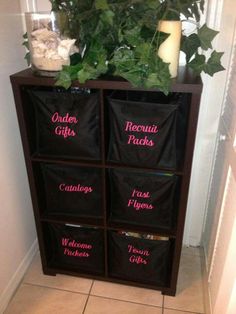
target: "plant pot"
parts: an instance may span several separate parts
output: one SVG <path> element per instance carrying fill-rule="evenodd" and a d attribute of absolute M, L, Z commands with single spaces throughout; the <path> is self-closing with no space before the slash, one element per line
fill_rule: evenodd
<path fill-rule="evenodd" d="M 181 21 L 173 21 L 163 20 L 159 22 L 158 26 L 158 30 L 165 33 L 169 33 L 170 34 L 168 38 L 161 44 L 158 51 L 158 55 L 161 57 L 164 62 L 169 63 L 170 63 L 169 68 L 172 79 L 173 78 L 177 76 L 179 60 L 180 44 L 181 41 L 182 23 Z"/>

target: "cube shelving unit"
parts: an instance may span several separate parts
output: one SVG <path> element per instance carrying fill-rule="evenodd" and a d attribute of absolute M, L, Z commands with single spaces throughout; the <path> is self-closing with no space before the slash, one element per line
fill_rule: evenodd
<path fill-rule="evenodd" d="M 29 68 L 11 76 L 11 80 L 23 146 L 39 243 L 43 272 L 47 275 L 65 274 L 85 277 L 160 290 L 165 295 L 175 295 L 183 235 L 194 146 L 202 85 L 201 79 L 184 68 L 179 68 L 179 76 L 173 80 L 170 94 L 167 96 L 155 89 L 134 88 L 130 83 L 119 78 L 104 78 L 88 81 L 84 84 L 75 81 L 68 91 L 56 86 L 53 78 L 35 76 Z"/>

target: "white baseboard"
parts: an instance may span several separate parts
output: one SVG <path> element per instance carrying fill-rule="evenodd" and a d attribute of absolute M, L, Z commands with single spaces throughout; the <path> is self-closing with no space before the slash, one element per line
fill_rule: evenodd
<path fill-rule="evenodd" d="M 6 308 L 13 295 L 15 291 L 19 285 L 33 258 L 38 250 L 38 242 L 36 238 L 35 240 L 27 253 L 19 266 L 16 271 L 13 275 L 9 282 L 7 286 L 0 297 L 0 314 L 2 314 Z"/>

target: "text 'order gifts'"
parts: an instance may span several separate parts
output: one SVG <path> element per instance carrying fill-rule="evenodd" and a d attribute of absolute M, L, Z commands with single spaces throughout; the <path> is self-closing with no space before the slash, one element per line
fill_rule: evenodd
<path fill-rule="evenodd" d="M 74 137 L 77 135 L 75 130 L 72 127 L 77 124 L 78 124 L 78 118 L 77 118 L 74 116 L 70 116 L 69 113 L 64 114 L 66 115 L 61 115 L 57 112 L 56 112 L 52 115 L 51 120 L 52 124 L 56 124 L 54 131 L 54 132 L 57 136 L 61 136 L 64 138 Z"/>

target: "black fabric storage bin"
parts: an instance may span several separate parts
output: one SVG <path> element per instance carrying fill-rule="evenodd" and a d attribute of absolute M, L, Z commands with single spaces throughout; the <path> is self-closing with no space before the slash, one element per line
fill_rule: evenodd
<path fill-rule="evenodd" d="M 100 159 L 99 102 L 99 92 L 90 94 L 83 91 L 70 93 L 68 92 L 48 91 L 36 90 L 31 90 L 29 92 L 30 98 L 35 109 L 36 129 L 36 153 L 39 155 L 46 155 L 58 157 L 99 160 Z"/>
<path fill-rule="evenodd" d="M 102 230 L 94 228 L 87 228 L 79 226 L 55 224 L 48 224 L 49 232 L 49 236 L 45 240 L 50 248 L 51 262 L 52 266 L 62 268 L 80 271 L 84 271 L 90 273 L 102 274 L 104 271 L 104 233 Z"/>
<path fill-rule="evenodd" d="M 109 107 L 111 135 L 110 137 L 108 159 L 109 161 L 132 165 L 155 168 L 160 167 L 172 169 L 176 169 L 182 161 L 186 135 L 186 125 L 188 109 L 188 98 L 187 94 L 180 94 L 174 93 L 167 97 L 160 93 L 131 92 L 126 94 L 126 100 L 122 92 L 116 92 L 110 97 L 108 97 Z"/>
<path fill-rule="evenodd" d="M 111 190 L 110 211 L 110 220 L 116 222 L 125 222 L 127 223 L 169 230 L 175 227 L 178 204 L 179 188 L 179 179 L 176 175 L 172 175 L 132 170 L 124 170 L 110 169 L 109 174 Z"/>
<path fill-rule="evenodd" d="M 117 278 L 151 284 L 159 286 L 167 286 L 168 282 L 170 267 L 170 246 L 171 244 L 169 240 L 165 241 L 161 240 L 150 240 L 137 238 L 116 233 L 117 232 L 110 232 L 109 237 L 109 275 Z"/>
<path fill-rule="evenodd" d="M 71 216 L 102 217 L 102 200 L 101 175 L 102 177 L 101 169 L 73 166 L 54 164 L 48 164 L 42 163 L 41 168 L 43 175 L 44 187 L 46 203 L 46 213 L 60 215 Z"/>

